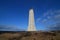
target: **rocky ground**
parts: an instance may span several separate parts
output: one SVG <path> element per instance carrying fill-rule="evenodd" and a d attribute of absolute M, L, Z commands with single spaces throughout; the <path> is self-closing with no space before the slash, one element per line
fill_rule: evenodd
<path fill-rule="evenodd" d="M 60 40 L 60 31 L 56 31 L 44 32 L 40 31 L 32 32 L 21 31 L 23 32 L 10 32 L 6 33 L 8 32 L 2 33 L 0 33 L 0 40 Z"/>

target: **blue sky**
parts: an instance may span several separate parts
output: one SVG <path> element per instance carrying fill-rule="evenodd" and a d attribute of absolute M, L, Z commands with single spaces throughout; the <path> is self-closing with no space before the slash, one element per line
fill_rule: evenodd
<path fill-rule="evenodd" d="M 22 29 L 27 30 L 28 25 L 28 21 L 29 9 L 32 8 L 34 9 L 35 19 L 36 29 L 39 30 L 47 30 L 47 26 L 50 26 L 54 24 L 54 25 L 58 23 L 59 21 L 60 23 L 59 19 L 60 21 L 59 17 L 60 19 L 60 0 L 0 0 L 0 25 L 6 25 L 7 27 L 7 28 L 4 27 L 0 28 L 0 30 L 13 30 L 17 29 L 15 30 Z M 59 18 L 56 18 L 57 17 Z M 10 26 L 11 26 L 12 27 L 10 27 Z M 8 29 L 9 28 L 11 29 Z M 9 27 L 8 27 L 8 26 L 9 26 Z"/>

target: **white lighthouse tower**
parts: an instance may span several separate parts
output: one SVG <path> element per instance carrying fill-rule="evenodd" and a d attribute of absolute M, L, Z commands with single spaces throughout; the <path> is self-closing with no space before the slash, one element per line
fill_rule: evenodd
<path fill-rule="evenodd" d="M 29 11 L 29 19 L 28 30 L 26 31 L 36 31 L 35 24 L 34 15 L 34 11 L 35 10 L 31 9 Z"/>

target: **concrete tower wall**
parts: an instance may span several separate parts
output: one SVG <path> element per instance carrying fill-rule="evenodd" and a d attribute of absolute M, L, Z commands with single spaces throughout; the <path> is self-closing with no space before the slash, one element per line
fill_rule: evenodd
<path fill-rule="evenodd" d="M 33 9 L 30 9 L 29 12 L 29 22 L 28 27 L 28 31 L 36 31 L 35 24 L 34 17 L 34 13 Z"/>

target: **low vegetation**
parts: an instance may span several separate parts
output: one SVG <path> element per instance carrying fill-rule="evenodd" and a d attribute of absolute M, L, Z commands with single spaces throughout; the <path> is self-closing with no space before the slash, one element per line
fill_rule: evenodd
<path fill-rule="evenodd" d="M 5 33 L 0 33 L 0 40 L 60 40 L 60 31 L 56 31 L 44 32 L 38 31 L 36 32 L 5 32 L 7 33 L 3 32 Z"/>

